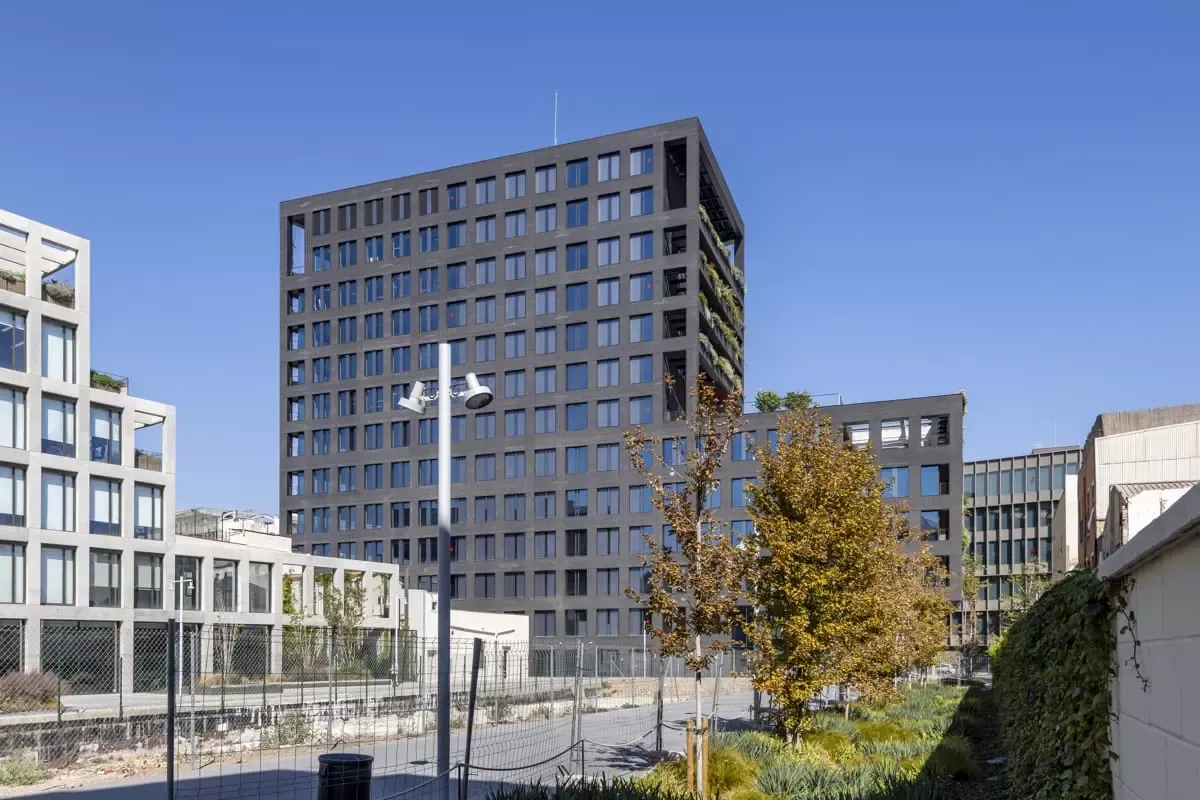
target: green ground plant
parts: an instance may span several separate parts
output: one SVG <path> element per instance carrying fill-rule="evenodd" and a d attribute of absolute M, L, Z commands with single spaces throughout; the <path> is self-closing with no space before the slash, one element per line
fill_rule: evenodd
<path fill-rule="evenodd" d="M 901 692 L 896 702 L 886 705 L 865 705 L 854 709 L 848 720 L 843 711 L 822 711 L 811 715 L 794 745 L 775 733 L 747 732 L 718 734 L 713 739 L 710 759 L 713 796 L 722 800 L 958 800 L 990 800 L 1002 796 L 1000 782 L 986 779 L 983 761 L 992 754 L 997 725 L 994 704 L 983 691 L 940 686 L 914 688 Z M 686 762 L 677 761 L 661 765 L 638 782 L 650 789 L 672 795 L 687 795 Z"/>
<path fill-rule="evenodd" d="M 43 766 L 35 762 L 19 757 L 13 757 L 6 760 L 0 761 L 0 786 L 25 786 L 32 785 L 41 781 L 48 777 L 49 771 Z"/>

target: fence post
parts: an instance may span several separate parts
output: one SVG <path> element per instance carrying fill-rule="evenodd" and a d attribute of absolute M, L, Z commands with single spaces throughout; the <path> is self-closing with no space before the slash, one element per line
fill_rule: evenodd
<path fill-rule="evenodd" d="M 656 695 L 656 752 L 663 752 L 663 728 L 664 706 L 664 667 L 663 660 L 660 656 L 658 660 L 658 683 Z"/>
<path fill-rule="evenodd" d="M 687 785 L 690 790 L 694 789 L 696 777 L 696 767 L 695 758 L 696 754 L 695 745 L 695 730 L 694 732 L 695 721 L 690 719 L 685 721 L 686 740 L 687 776 Z"/>
<path fill-rule="evenodd" d="M 166 766 L 167 800 L 174 800 L 175 794 L 175 751 L 176 729 L 176 701 L 177 697 L 176 676 L 176 632 L 175 627 L 176 621 L 173 615 L 168 618 L 167 629 L 167 695 L 166 734 L 167 762 Z"/>
<path fill-rule="evenodd" d="M 494 674 L 493 685 L 495 694 L 494 699 L 494 706 L 492 724 L 497 726 L 500 722 L 500 697 L 503 690 L 499 657 L 498 637 L 493 639 L 493 670 Z"/>
<path fill-rule="evenodd" d="M 482 646 L 482 640 L 477 637 L 473 640 L 470 686 L 468 701 L 468 707 L 467 726 L 462 776 L 459 787 L 461 800 L 466 800 L 468 795 L 469 775 L 473 731 L 478 685 L 478 680 Z"/>
<path fill-rule="evenodd" d="M 577 653 L 575 676 L 571 738 L 570 744 L 577 742 L 581 737 L 582 722 L 581 718 L 582 708 L 583 649 L 583 645 L 582 641 L 577 644 Z"/>
<path fill-rule="evenodd" d="M 326 628 L 327 644 L 327 688 L 328 692 L 327 705 L 328 715 L 327 738 L 332 747 L 333 740 L 334 696 L 334 679 L 333 681 L 335 652 L 334 637 L 331 629 Z"/>
<path fill-rule="evenodd" d="M 710 716 L 711 720 L 711 727 L 715 732 L 718 728 L 717 718 L 719 699 L 720 679 L 723 668 L 723 654 L 717 654 L 717 669 L 714 678 L 714 691 Z"/>

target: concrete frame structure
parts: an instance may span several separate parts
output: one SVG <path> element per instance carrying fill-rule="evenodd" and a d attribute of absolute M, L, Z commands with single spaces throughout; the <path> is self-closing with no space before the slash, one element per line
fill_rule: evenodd
<path fill-rule="evenodd" d="M 23 340 L 9 317 L 7 340 L 0 334 L 0 346 L 13 348 L 0 356 L 0 391 L 22 391 L 24 403 L 7 402 L 13 418 L 0 420 L 0 437 L 12 446 L 0 446 L 0 469 L 24 469 L 23 482 L 9 475 L 0 505 L 0 569 L 6 570 L 0 590 L 0 671 L 48 669 L 42 646 L 46 623 L 96 624 L 113 633 L 114 684 L 129 692 L 134 686 L 135 631 L 146 625 L 162 630 L 177 608 L 174 580 L 177 556 L 200 560 L 200 608 L 183 612 L 186 626 L 227 624 L 277 626 L 284 624 L 282 581 L 292 575 L 303 581 L 303 606 L 311 611 L 315 602 L 312 584 L 315 570 L 329 570 L 335 585 L 342 585 L 347 574 L 373 572 L 387 575 L 389 586 L 385 615 L 375 583 L 367 584 L 367 627 L 395 629 L 402 618 L 398 570 L 393 566 L 291 554 L 287 538 L 259 536 L 252 544 L 175 536 L 175 411 L 173 406 L 129 396 L 127 381 L 92 374 L 90 344 L 90 244 L 87 240 L 0 210 L 0 311 L 24 317 Z M 73 555 L 72 572 L 64 582 L 64 596 L 74 594 L 66 604 L 43 602 L 43 548 L 67 548 Z M 44 326 L 49 321 L 71 328 L 75 351 L 53 361 L 72 370 L 69 381 L 43 375 Z M 118 588 L 104 600 L 105 607 L 92 606 L 93 550 L 119 557 Z M 73 477 L 73 489 L 63 493 L 62 530 L 45 528 L 43 472 Z M 237 562 L 236 610 L 218 611 L 213 607 L 214 558 Z M 73 402 L 75 424 L 58 440 L 43 442 L 44 396 Z M 250 562 L 271 565 L 270 610 L 261 614 L 249 612 Z M 146 587 L 158 601 L 151 607 L 138 607 L 136 559 L 139 554 L 159 559 L 157 584 Z M 92 478 L 118 482 L 119 506 L 106 509 L 103 522 L 94 521 Z M 94 437 L 92 408 L 120 413 L 119 434 Z M 135 430 L 147 425 L 161 425 L 161 453 L 137 449 Z M 160 489 L 157 507 L 153 493 L 148 496 L 152 519 L 139 518 L 137 487 Z M 74 281 L 45 291 L 42 280 L 65 275 Z M 17 350 L 23 350 L 24 370 L 19 368 Z M 271 656 L 276 667 L 281 654 L 276 647 Z M 211 649 L 202 655 L 211 669 Z M 82 638 L 74 647 L 87 649 Z"/>
<path fill-rule="evenodd" d="M 437 536 L 430 505 L 437 494 L 427 470 L 437 455 L 437 444 L 421 430 L 435 425 L 432 413 L 419 420 L 396 403 L 416 380 L 436 380 L 434 364 L 421 354 L 447 338 L 462 349 L 457 374 L 473 370 L 496 391 L 495 403 L 475 414 L 463 409 L 451 455 L 461 463 L 454 534 L 469 552 L 455 562 L 456 607 L 530 613 L 534 633 L 553 614 L 553 642 L 584 614 L 585 635 L 619 648 L 641 647 L 641 630 L 629 632 L 631 601 L 623 595 L 629 568 L 641 562 L 628 551 L 631 526 L 662 524 L 651 513 L 629 513 L 630 489 L 642 483 L 621 450 L 634 398 L 648 398 L 647 431 L 667 435 L 697 373 L 707 374 L 723 392 L 742 387 L 742 317 L 743 224 L 698 119 L 685 120 L 285 202 L 280 209 L 281 516 L 298 549 L 383 557 L 404 564 L 418 588 L 433 589 L 436 561 L 418 559 L 425 540 Z M 596 556 L 599 530 L 618 530 L 619 554 Z M 590 584 L 585 596 L 566 596 L 568 571 L 585 570 Z M 619 570 L 618 589 L 597 597 L 597 568 Z M 525 559 L 504 559 L 505 535 L 523 532 Z M 600 489 L 617 489 L 620 512 L 598 516 Z M 618 470 L 598 471 L 599 446 L 617 448 Z M 589 555 L 568 555 L 567 533 L 583 530 Z M 554 531 L 555 552 L 537 559 L 535 534 Z M 555 450 L 554 474 L 537 476 L 538 452 Z M 554 573 L 554 596 L 534 597 L 539 574 Z M 555 431 L 537 433 L 538 410 L 554 407 Z M 522 576 L 524 597 L 504 597 L 508 574 Z M 420 252 L 421 231 L 438 231 L 439 249 Z M 602 346 L 600 324 L 614 319 L 618 341 Z M 539 370 L 555 369 L 554 389 L 538 393 Z M 524 471 L 505 477 L 506 456 L 520 452 Z M 554 493 L 555 514 L 538 519 L 542 493 Z M 567 505 L 582 491 L 592 506 L 585 518 Z M 540 213 L 554 207 L 555 229 L 537 232 Z M 338 467 L 354 468 L 355 484 L 340 492 Z M 647 232 L 653 243 L 632 262 L 634 239 Z M 391 480 L 392 464 L 408 463 L 408 485 Z M 506 496 L 519 497 L 521 519 L 506 519 Z M 555 348 L 538 353 L 538 337 L 554 328 Z M 555 171 L 555 190 L 537 192 L 548 167 Z M 539 270 L 540 254 L 554 251 L 556 271 Z M 329 453 L 312 453 L 315 434 L 330 438 Z M 617 248 L 620 262 L 600 265 L 602 248 Z M 522 196 L 507 197 L 508 178 L 525 182 Z M 494 556 L 469 575 L 477 548 Z M 520 372 L 524 392 L 509 391 L 507 374 Z M 599 427 L 599 417 L 614 404 L 617 413 L 612 426 Z M 540 297 L 555 297 L 554 312 L 539 314 Z M 475 470 L 494 455 L 494 480 Z M 650 154 L 648 170 L 630 175 L 641 154 Z M 567 468 L 573 452 L 586 461 L 587 471 Z M 523 211 L 524 221 L 523 235 L 505 236 Z M 376 466 L 377 488 L 367 488 L 367 466 Z M 330 409 L 327 418 L 313 419 L 315 401 Z M 666 389 L 663 374 L 676 375 L 676 390 Z M 572 269 L 579 253 L 586 253 L 587 268 Z M 572 429 L 572 415 L 586 418 L 586 428 Z M 642 207 L 644 188 L 652 189 L 652 206 Z M 601 639 L 597 615 L 602 609 L 607 622 Z M 329 520 L 325 530 L 313 531 L 317 518 Z M 600 180 L 614 165 L 619 177 Z M 314 482 L 329 491 L 313 494 Z M 640 341 L 629 341 L 636 324 Z"/>
<path fill-rule="evenodd" d="M 175 408 L 127 394 L 128 381 L 93 373 L 91 368 L 90 241 L 5 211 L 0 211 L 0 268 L 5 272 L 0 289 L 0 310 L 24 317 L 23 343 L 14 329 L 9 331 L 14 352 L 3 354 L 9 368 L 0 368 L 0 389 L 24 392 L 24 404 L 6 424 L 24 428 L 24 444 L 4 434 L 14 446 L 0 448 L 0 461 L 25 470 L 24 485 L 7 502 L 24 504 L 24 519 L 0 527 L 0 541 L 22 546 L 23 599 L 9 598 L 0 615 L 21 624 L 23 668 L 39 670 L 41 659 L 41 633 L 44 622 L 85 620 L 121 622 L 120 647 L 122 655 L 133 652 L 133 620 L 164 619 L 167 612 L 134 608 L 135 553 L 160 558 L 160 589 L 164 607 L 169 607 L 172 558 L 175 481 Z M 121 608 L 88 608 L 90 552 L 96 548 L 120 553 Z M 73 551 L 73 603 L 54 606 L 41 602 L 43 547 L 63 547 Z M 92 479 L 119 482 L 119 507 L 104 510 L 112 535 L 91 535 Z M 71 477 L 73 484 L 63 490 L 62 530 L 46 530 L 44 509 L 46 473 Z M 73 412 L 57 415 L 61 423 L 74 419 L 62 442 L 47 441 L 45 399 L 66 402 Z M 92 427 L 93 408 L 119 413 L 119 436 L 110 435 L 97 452 Z M 162 453 L 136 450 L 136 429 L 161 425 Z M 158 490 L 158 510 L 152 492 L 147 505 L 157 520 L 138 520 L 137 487 Z M 53 323 L 73 332 L 54 339 L 55 356 L 42 352 L 53 340 L 46 326 Z M 45 374 L 50 362 L 62 372 L 54 378 Z M 151 538 L 136 538 L 134 529 L 146 529 Z M 24 368 L 13 356 L 23 346 Z M 18 568 L 15 554 L 8 556 L 15 575 Z"/>
<path fill-rule="evenodd" d="M 978 598 L 976 630 L 985 640 L 1002 632 L 1002 611 L 1013 590 L 1012 577 L 1021 574 L 1032 562 L 1042 571 L 1059 575 L 1074 567 L 1074 560 L 1068 552 L 1067 541 L 1075 542 L 1075 477 L 1078 473 L 1082 450 L 1078 445 L 1035 448 L 1030 454 L 966 462 L 963 471 L 964 490 L 963 525 L 978 566 L 976 573 L 984 597 Z M 1066 508 L 1060 507 L 1064 499 L 1069 500 Z"/>

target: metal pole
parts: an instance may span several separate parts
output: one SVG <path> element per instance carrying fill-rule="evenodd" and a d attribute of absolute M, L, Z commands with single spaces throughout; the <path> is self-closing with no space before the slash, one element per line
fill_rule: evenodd
<path fill-rule="evenodd" d="M 451 669 L 450 638 L 451 634 L 450 597 L 451 574 L 449 561 L 451 540 L 450 528 L 451 396 L 451 350 L 448 342 L 439 342 L 438 347 L 439 377 L 438 382 L 438 608 L 438 626 L 436 763 L 437 775 L 444 776 L 440 783 L 440 800 L 450 800 L 450 789 L 448 773 L 450 766 L 450 705 L 451 701 L 450 682 Z"/>
<path fill-rule="evenodd" d="M 695 719 L 697 728 L 700 728 L 703 716 L 702 709 L 701 690 L 702 674 L 698 668 L 695 674 Z M 696 761 L 696 775 L 697 797 L 704 797 L 701 789 L 704 780 L 705 766 L 702 761 L 701 754 L 698 749 Z M 699 573 L 701 565 L 702 545 L 702 522 L 697 518 L 696 531 L 696 568 Z M 695 638 L 695 653 L 698 664 L 702 657 L 701 637 L 698 633 Z M 697 500 L 698 505 L 703 501 L 704 493 Z"/>
<path fill-rule="evenodd" d="M 177 667 L 178 675 L 178 687 L 181 692 L 183 688 L 183 591 L 184 579 L 181 578 L 176 580 L 178 596 L 178 663 Z"/>
<path fill-rule="evenodd" d="M 477 637 L 473 641 L 472 661 L 468 709 L 467 727 L 464 757 L 459 795 L 461 800 L 466 800 L 468 795 L 470 759 L 478 685 L 478 681 L 482 647 L 483 641 Z"/>
<path fill-rule="evenodd" d="M 175 668 L 175 651 L 173 638 L 175 633 L 175 620 L 168 620 L 167 675 L 167 714 L 166 725 L 167 729 L 166 742 L 167 749 L 166 763 L 167 800 L 175 800 L 175 733 L 176 715 L 175 711 L 176 701 Z"/>

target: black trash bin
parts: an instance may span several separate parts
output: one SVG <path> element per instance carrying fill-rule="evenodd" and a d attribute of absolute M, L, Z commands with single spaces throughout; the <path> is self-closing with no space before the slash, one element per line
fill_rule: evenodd
<path fill-rule="evenodd" d="M 371 790 L 373 756 L 353 753 L 329 753 L 318 756 L 319 766 L 317 792 L 317 800 L 370 800 Z"/>

